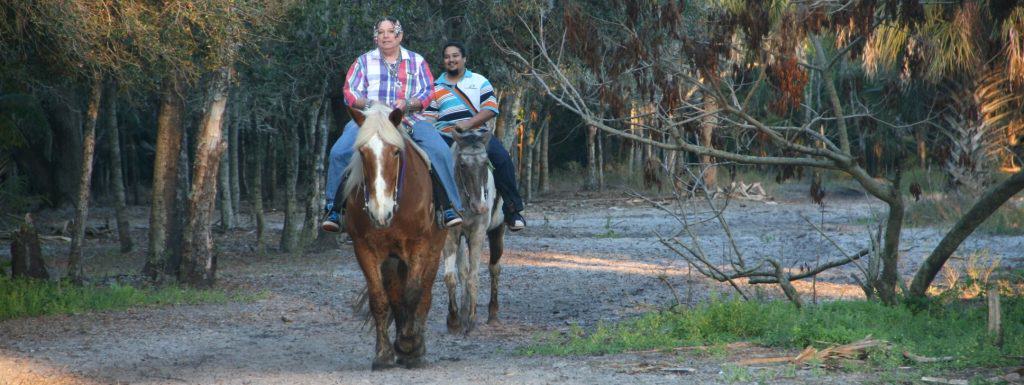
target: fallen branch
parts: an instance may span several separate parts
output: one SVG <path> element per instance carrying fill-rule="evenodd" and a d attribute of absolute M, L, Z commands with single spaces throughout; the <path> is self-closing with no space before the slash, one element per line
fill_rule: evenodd
<path fill-rule="evenodd" d="M 950 379 L 935 377 L 930 377 L 926 376 L 921 378 L 921 382 L 941 384 L 956 385 L 968 385 L 970 381 L 958 379 Z"/>
<path fill-rule="evenodd" d="M 882 340 L 874 340 L 870 335 L 861 340 L 848 344 L 831 347 L 819 350 L 811 346 L 806 347 L 802 352 L 795 357 L 775 357 L 753 358 L 736 362 L 737 365 L 748 366 L 752 365 L 784 363 L 803 364 L 813 361 L 822 361 L 844 359 L 855 359 L 859 360 L 865 358 L 868 349 L 878 347 L 887 347 L 889 342 Z"/>

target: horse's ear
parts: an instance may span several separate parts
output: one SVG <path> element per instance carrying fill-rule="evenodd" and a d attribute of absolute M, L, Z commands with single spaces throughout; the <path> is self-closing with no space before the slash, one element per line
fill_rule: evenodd
<path fill-rule="evenodd" d="M 396 108 L 389 114 L 389 120 L 395 127 L 399 127 L 402 122 L 404 115 L 403 110 Z"/>
<path fill-rule="evenodd" d="M 360 111 L 356 109 L 349 107 L 349 111 L 350 115 L 357 125 L 358 126 L 362 126 L 362 125 L 365 120 L 365 115 Z"/>

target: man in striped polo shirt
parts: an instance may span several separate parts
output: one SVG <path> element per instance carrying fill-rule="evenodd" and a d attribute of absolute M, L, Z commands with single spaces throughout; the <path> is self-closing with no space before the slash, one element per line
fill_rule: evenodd
<path fill-rule="evenodd" d="M 443 48 L 444 60 L 446 72 L 434 83 L 433 94 L 429 105 L 423 114 L 427 117 L 436 119 L 435 126 L 444 136 L 445 141 L 452 144 L 451 132 L 456 129 L 460 131 L 490 129 L 484 124 L 499 114 L 497 99 L 490 83 L 484 76 L 467 70 L 465 66 L 466 60 L 465 47 L 460 42 L 448 42 Z M 494 168 L 495 187 L 505 203 L 502 208 L 510 231 L 524 230 L 526 223 L 520 212 L 525 208 L 516 186 L 515 172 L 511 157 L 496 136 L 492 136 L 487 146 L 487 155 Z"/>
<path fill-rule="evenodd" d="M 406 111 L 402 125 L 407 129 L 411 128 L 411 137 L 427 154 L 440 181 L 444 185 L 449 203 L 454 207 L 444 210 L 445 226 L 451 227 L 463 223 L 457 211 L 462 211 L 461 203 L 454 179 L 454 163 L 449 147 L 431 123 L 425 119 L 421 111 L 430 103 L 433 78 L 428 65 L 422 56 L 401 46 L 403 35 L 401 23 L 393 17 L 384 17 L 376 23 L 373 34 L 377 48 L 358 57 L 348 71 L 343 91 L 346 104 L 351 108 L 364 109 L 376 103 L 380 103 Z M 331 149 L 325 189 L 327 218 L 322 225 L 324 231 L 337 232 L 342 229 L 341 205 L 335 205 L 336 194 L 343 182 L 343 175 L 355 150 L 353 146 L 359 127 L 351 120 Z"/>

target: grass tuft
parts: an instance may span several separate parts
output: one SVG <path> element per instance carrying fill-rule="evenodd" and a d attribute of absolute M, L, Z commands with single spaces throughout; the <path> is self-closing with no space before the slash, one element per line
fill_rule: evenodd
<path fill-rule="evenodd" d="M 265 297 L 266 293 L 250 294 L 231 294 L 218 290 L 203 290 L 173 286 L 141 289 L 126 285 L 94 286 L 75 286 L 67 283 L 20 279 L 14 280 L 0 276 L 0 321 L 22 317 L 56 314 L 69 314 L 95 311 L 124 309 L 137 306 L 179 305 L 185 304 L 222 303 L 236 301 L 250 301 Z"/>
<path fill-rule="evenodd" d="M 977 302 L 962 302 L 934 306 L 916 313 L 905 307 L 889 307 L 876 302 L 860 301 L 838 301 L 797 309 L 787 302 L 747 302 L 735 300 L 715 300 L 693 308 L 654 312 L 616 325 L 599 324 L 590 334 L 576 328 L 567 335 L 553 335 L 540 339 L 536 344 L 522 348 L 518 353 L 526 355 L 585 355 L 617 353 L 627 351 L 674 348 L 684 346 L 712 346 L 741 341 L 747 341 L 766 346 L 798 349 L 810 345 L 845 344 L 859 340 L 869 335 L 893 343 L 893 349 L 870 352 L 869 362 L 884 367 L 894 367 L 902 364 L 901 351 L 906 350 L 923 356 L 954 356 L 956 361 L 941 364 L 951 367 L 985 366 L 1011 364 L 1011 357 L 1024 355 L 1024 298 L 1004 298 L 1004 343 L 1002 348 L 995 347 L 986 332 L 986 309 Z"/>

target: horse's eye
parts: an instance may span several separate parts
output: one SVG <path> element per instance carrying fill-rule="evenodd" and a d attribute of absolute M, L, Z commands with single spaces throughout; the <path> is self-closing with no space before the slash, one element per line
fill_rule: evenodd
<path fill-rule="evenodd" d="M 396 150 L 393 152 L 393 156 L 398 157 L 400 156 L 400 150 Z"/>

